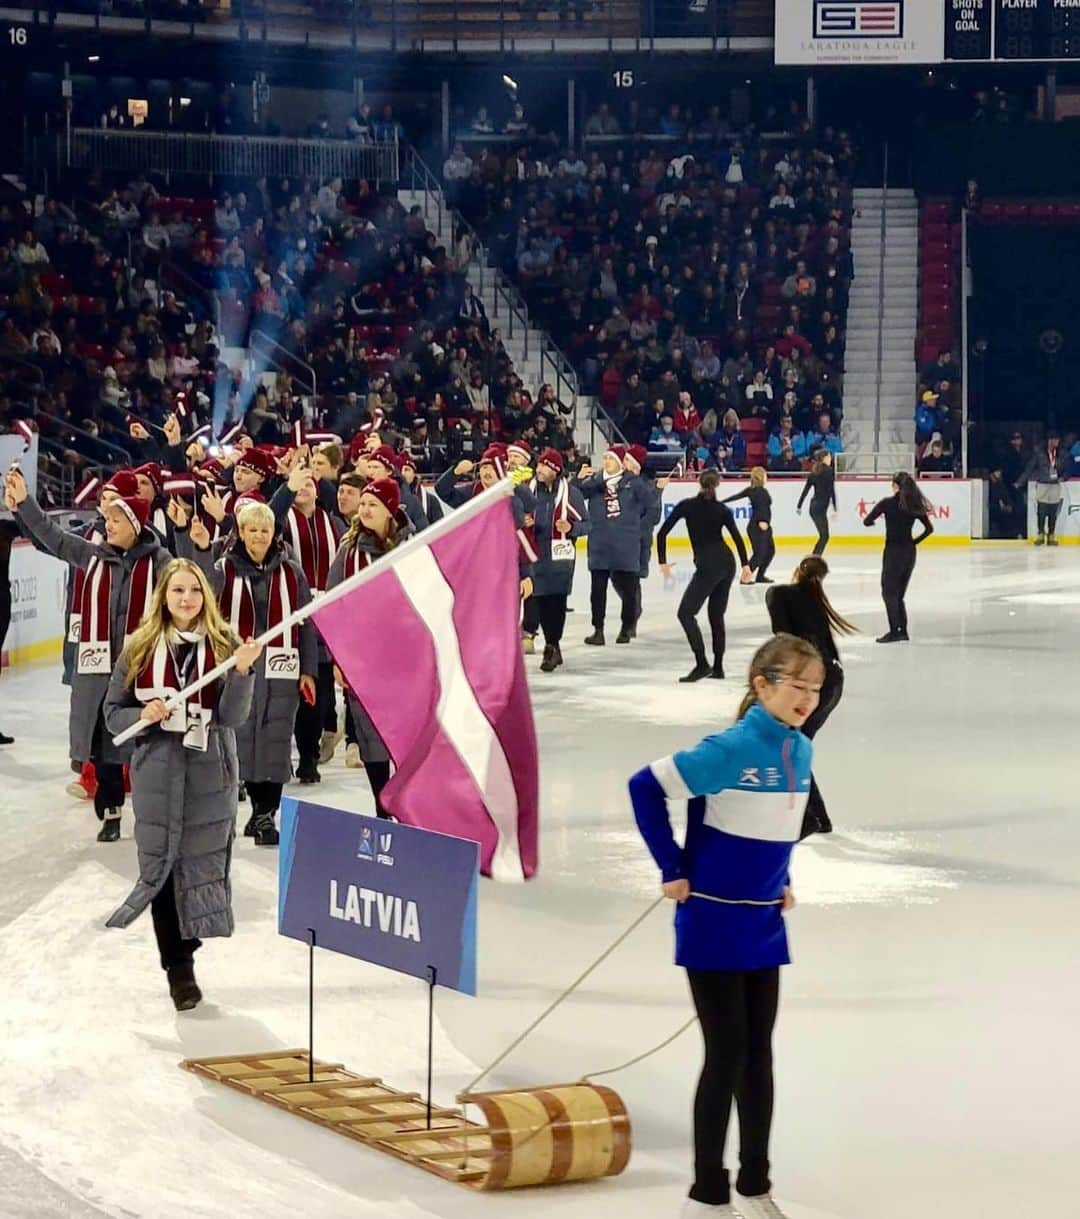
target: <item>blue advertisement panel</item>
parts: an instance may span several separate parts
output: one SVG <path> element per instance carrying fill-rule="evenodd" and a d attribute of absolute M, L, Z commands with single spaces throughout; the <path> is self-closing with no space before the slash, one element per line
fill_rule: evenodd
<path fill-rule="evenodd" d="M 476 994 L 476 938 L 479 847 L 475 842 L 288 798 L 282 801 L 279 858 L 279 933 L 308 943 L 313 930 L 317 946 L 427 980 L 432 966 L 440 985 L 472 995 Z"/>

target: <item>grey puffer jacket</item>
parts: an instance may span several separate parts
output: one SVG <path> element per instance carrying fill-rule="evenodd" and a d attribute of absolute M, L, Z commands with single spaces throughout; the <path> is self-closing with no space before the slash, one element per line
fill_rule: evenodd
<path fill-rule="evenodd" d="M 135 545 L 125 552 L 105 543 L 99 544 L 61 528 L 44 514 L 34 500 L 28 499 L 18 508 L 17 519 L 27 533 L 42 549 L 74 567 L 86 570 L 95 556 L 111 566 L 112 572 L 110 595 L 110 637 L 113 665 L 118 662 L 125 638 L 131 573 L 137 561 L 146 556 L 151 557 L 155 581 L 172 557 L 160 544 L 158 536 L 145 527 Z M 71 759 L 83 763 L 92 759 L 107 764 L 123 764 L 129 760 L 131 749 L 130 743 L 118 748 L 112 744 L 110 733 L 103 733 L 97 753 L 93 752 L 95 731 L 109 686 L 110 674 L 108 670 L 98 674 L 80 674 L 76 666 L 72 674 L 69 722 L 69 750 Z"/>
<path fill-rule="evenodd" d="M 106 923 L 110 927 L 127 927 L 145 910 L 172 872 L 181 936 L 186 939 L 230 936 L 234 927 L 231 899 L 230 868 L 239 779 L 234 729 L 247 722 L 251 709 L 256 674 L 242 676 L 233 668 L 222 681 L 204 752 L 184 748 L 182 735 L 153 726 L 133 740 L 131 778 L 139 875 L 135 887 Z M 106 726 L 113 736 L 139 720 L 143 707 L 125 681 L 125 671 L 119 664 L 113 673 L 105 703 Z"/>
<path fill-rule="evenodd" d="M 236 729 L 236 745 L 241 777 L 244 781 L 286 783 L 292 776 L 291 752 L 294 725 L 299 699 L 299 685 L 289 680 L 268 680 L 265 673 L 266 654 L 264 650 L 255 668 L 255 684 L 250 717 Z M 297 609 L 307 604 L 312 600 L 309 586 L 299 565 L 285 556 L 285 547 L 279 542 L 274 542 L 262 565 L 255 565 L 241 541 L 235 539 L 221 557 L 212 560 L 212 552 L 192 548 L 192 556 L 208 576 L 220 601 L 225 581 L 225 564 L 231 560 L 239 574 L 250 580 L 255 612 L 255 635 L 259 636 L 267 630 L 270 581 L 284 562 L 296 573 L 298 589 Z M 309 618 L 299 629 L 300 673 L 314 677 L 318 674 L 319 641 L 314 627 Z"/>

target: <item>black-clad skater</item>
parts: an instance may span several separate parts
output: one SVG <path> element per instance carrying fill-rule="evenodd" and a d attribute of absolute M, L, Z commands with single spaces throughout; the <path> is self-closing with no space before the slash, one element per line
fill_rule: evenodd
<path fill-rule="evenodd" d="M 905 472 L 899 472 L 892 480 L 894 495 L 882 500 L 864 517 L 863 525 L 870 527 L 883 515 L 886 523 L 886 540 L 883 554 L 881 588 L 888 619 L 888 631 L 876 640 L 880 643 L 909 641 L 905 596 L 916 563 L 916 547 L 934 532 L 928 514 L 931 506 L 919 489 L 913 477 Z M 923 532 L 917 537 L 912 536 L 915 523 L 923 525 Z"/>

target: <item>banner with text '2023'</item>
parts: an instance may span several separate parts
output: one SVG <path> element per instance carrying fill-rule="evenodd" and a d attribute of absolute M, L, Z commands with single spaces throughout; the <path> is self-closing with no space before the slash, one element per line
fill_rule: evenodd
<path fill-rule="evenodd" d="M 775 59 L 777 64 L 835 65 L 916 64 L 942 62 L 944 47 L 945 0 L 776 0 Z"/>

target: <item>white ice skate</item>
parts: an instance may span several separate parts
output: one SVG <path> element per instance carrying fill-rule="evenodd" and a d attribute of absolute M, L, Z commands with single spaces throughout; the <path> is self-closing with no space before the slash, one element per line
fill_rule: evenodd
<path fill-rule="evenodd" d="M 737 1196 L 737 1209 L 736 1213 L 744 1219 L 789 1219 L 786 1214 L 773 1199 L 770 1195 L 764 1195 L 752 1197 Z"/>

